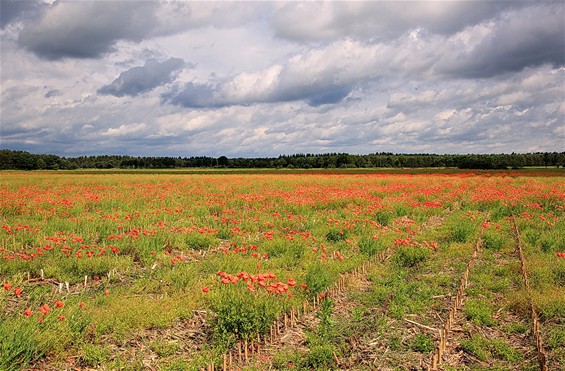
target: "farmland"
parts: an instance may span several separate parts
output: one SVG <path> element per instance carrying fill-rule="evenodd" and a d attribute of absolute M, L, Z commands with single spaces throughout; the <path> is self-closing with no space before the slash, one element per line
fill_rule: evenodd
<path fill-rule="evenodd" d="M 83 368 L 180 370 L 185 369 L 390 369 L 394 368 L 491 369 L 539 369 L 541 364 L 551 369 L 565 369 L 565 185 L 563 172 L 539 172 L 459 172 L 422 174 L 376 173 L 219 173 L 93 172 L 89 173 L 35 172 L 2 172 L 0 187 L 0 369 L 46 369 Z"/>

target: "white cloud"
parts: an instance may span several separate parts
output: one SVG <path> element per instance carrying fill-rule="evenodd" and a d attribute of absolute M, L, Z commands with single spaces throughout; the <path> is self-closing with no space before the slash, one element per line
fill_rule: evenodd
<path fill-rule="evenodd" d="M 326 2 L 322 3 L 160 2 L 61 2 L 51 6 L 15 10 L 0 30 L 1 64 L 1 147 L 67 155 L 102 153 L 125 153 L 135 155 L 197 155 L 260 156 L 296 153 L 345 152 L 355 153 L 428 151 L 433 152 L 509 152 L 533 149 L 562 150 L 565 127 L 563 48 L 563 14 L 565 7 L 562 2 Z M 182 59 L 189 68 L 159 64 Z M 102 95 L 105 86 L 114 95 Z"/>
<path fill-rule="evenodd" d="M 506 9 L 522 7 L 526 4 L 519 2 L 482 2 L 479 7 L 475 1 L 399 1 L 395 2 L 389 1 L 382 2 L 372 1 L 364 2 L 290 2 L 276 12 L 273 18 L 273 25 L 276 35 L 298 41 L 319 40 L 330 40 L 342 37 L 348 37 L 385 40 L 396 38 L 418 27 L 424 28 L 434 33 L 443 34 L 453 34 L 467 27 L 490 19 L 499 12 Z"/>
<path fill-rule="evenodd" d="M 138 133 L 146 128 L 146 125 L 143 123 L 139 123 L 135 124 L 127 124 L 121 125 L 116 128 L 109 128 L 101 133 L 100 135 L 105 136 L 124 136 L 136 133 Z"/>
<path fill-rule="evenodd" d="M 510 93 L 499 97 L 496 101 L 496 104 L 500 106 L 512 105 L 517 104 L 526 103 L 530 101 L 530 97 L 531 97 L 529 93 L 522 91 L 518 91 L 516 92 Z"/>

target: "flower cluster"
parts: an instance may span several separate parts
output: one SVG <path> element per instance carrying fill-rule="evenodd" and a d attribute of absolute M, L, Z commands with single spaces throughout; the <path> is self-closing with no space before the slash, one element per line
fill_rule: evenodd
<path fill-rule="evenodd" d="M 268 293 L 280 295 L 285 294 L 290 298 L 293 294 L 288 290 L 298 284 L 292 277 L 285 282 L 279 281 L 274 273 L 265 273 L 251 274 L 247 272 L 240 272 L 234 275 L 221 271 L 216 273 L 221 279 L 221 284 L 226 285 L 233 284 L 237 284 L 240 282 L 245 282 L 248 290 L 254 292 L 261 287 Z"/>

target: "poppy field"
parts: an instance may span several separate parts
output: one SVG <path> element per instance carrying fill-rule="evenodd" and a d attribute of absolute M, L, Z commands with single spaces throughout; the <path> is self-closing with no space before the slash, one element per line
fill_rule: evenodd
<path fill-rule="evenodd" d="M 306 173 L 166 173 L 128 171 L 111 173 L 1 172 L 0 186 L 0 370 L 41 369 L 211 370 L 216 369 L 396 369 L 565 369 L 565 172 L 451 172 L 427 174 L 310 172 Z"/>

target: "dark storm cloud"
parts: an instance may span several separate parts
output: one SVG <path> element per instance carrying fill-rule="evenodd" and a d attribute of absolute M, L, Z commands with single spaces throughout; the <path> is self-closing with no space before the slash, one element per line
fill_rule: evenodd
<path fill-rule="evenodd" d="M 333 89 L 329 88 L 317 94 L 311 95 L 307 100 L 310 106 L 318 106 L 328 104 L 333 104 L 337 103 L 341 101 L 349 94 L 351 90 L 349 87 L 338 86 Z"/>
<path fill-rule="evenodd" d="M 48 98 L 60 96 L 64 93 L 60 90 L 54 89 L 55 90 L 50 90 L 46 93 L 44 94 L 45 98 Z"/>
<path fill-rule="evenodd" d="M 135 67 L 123 72 L 110 84 L 105 86 L 98 90 L 99 94 L 113 95 L 118 97 L 127 96 L 135 96 L 153 89 L 158 86 L 171 82 L 174 78 L 174 73 L 185 66 L 185 62 L 179 58 L 171 58 L 161 63 L 154 59 L 148 60 L 144 66 Z"/>
<path fill-rule="evenodd" d="M 197 84 L 190 82 L 184 85 L 180 91 L 178 88 L 163 94 L 161 98 L 165 102 L 171 103 L 171 104 L 188 108 L 219 107 L 228 105 L 228 102 L 222 101 L 214 98 L 214 89 L 211 85 Z"/>
<path fill-rule="evenodd" d="M 501 21 L 495 25 L 488 36 L 467 53 L 460 54 L 443 64 L 444 71 L 456 76 L 472 78 L 482 78 L 495 76 L 503 73 L 520 71 L 527 67 L 549 64 L 555 67 L 565 66 L 565 9 L 562 4 L 544 4 L 540 6 L 527 8 L 515 13 L 510 17 L 503 16 Z"/>
<path fill-rule="evenodd" d="M 154 14 L 158 2 L 108 1 L 82 1 L 80 2 L 57 2 L 45 10 L 39 22 L 28 23 L 19 35 L 18 44 L 44 59 L 55 60 L 65 58 L 97 58 L 114 50 L 116 42 L 122 39 L 134 41 L 141 41 L 146 34 L 150 31 L 156 22 Z"/>
<path fill-rule="evenodd" d="M 36 1 L 28 0 L 30 1 L 14 0 L 2 0 L 0 3 L 0 28 L 3 29 L 10 23 L 18 20 L 25 19 L 32 19 L 38 16 L 43 5 L 40 1 Z"/>
<path fill-rule="evenodd" d="M 263 103 L 277 103 L 303 100 L 311 106 L 319 106 L 329 104 L 335 104 L 341 101 L 350 93 L 351 89 L 349 86 L 335 86 L 327 88 L 315 85 L 303 86 L 302 89 L 296 87 L 287 89 L 277 87 L 269 93 L 261 94 L 260 93 L 245 97 L 230 97 L 223 89 L 222 84 L 216 85 L 187 83 L 180 89 L 173 90 L 162 95 L 162 100 L 167 103 L 188 108 L 216 108 L 240 105 L 245 106 Z"/>

